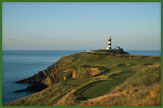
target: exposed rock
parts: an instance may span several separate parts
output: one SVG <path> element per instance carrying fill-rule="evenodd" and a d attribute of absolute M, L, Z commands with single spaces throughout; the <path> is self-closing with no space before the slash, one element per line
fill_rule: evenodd
<path fill-rule="evenodd" d="M 15 93 L 19 92 L 30 91 L 36 91 L 34 92 L 40 91 L 46 88 L 47 88 L 47 86 L 43 84 L 33 84 L 33 85 L 26 88 L 27 89 L 16 90 Z"/>

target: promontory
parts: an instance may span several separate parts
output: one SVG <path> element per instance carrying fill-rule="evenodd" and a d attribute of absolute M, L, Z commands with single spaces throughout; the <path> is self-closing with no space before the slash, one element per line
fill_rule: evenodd
<path fill-rule="evenodd" d="M 16 82 L 19 83 L 31 83 L 32 85 L 22 90 L 18 90 L 15 92 L 32 91 L 37 91 L 30 95 L 16 100 L 11 102 L 3 105 L 10 106 L 160 106 L 161 104 L 161 67 L 160 69 L 161 57 L 159 56 L 149 56 L 135 55 L 131 55 L 123 51 L 94 50 L 75 54 L 63 57 L 53 64 L 45 69 L 28 78 Z"/>

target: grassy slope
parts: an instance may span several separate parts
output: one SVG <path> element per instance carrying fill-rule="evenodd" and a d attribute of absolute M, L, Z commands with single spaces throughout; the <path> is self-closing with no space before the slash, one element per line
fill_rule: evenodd
<path fill-rule="evenodd" d="M 95 98 L 86 100 L 81 102 L 80 105 L 83 106 L 97 106 L 95 105 L 102 106 L 142 106 L 160 106 L 161 104 L 161 75 L 160 64 L 157 64 L 157 63 L 150 66 L 144 67 L 146 68 L 140 68 L 142 69 L 132 76 L 128 78 L 125 82 L 118 86 L 117 86 L 109 92 L 108 91 L 105 95 Z"/>
<path fill-rule="evenodd" d="M 26 97 L 21 98 L 15 101 L 11 102 L 5 105 L 33 105 L 31 106 L 40 105 L 50 106 L 53 105 L 87 105 L 129 105 L 160 105 L 161 86 L 160 81 L 161 76 L 160 65 L 161 58 L 159 57 L 144 56 L 128 55 L 120 55 L 122 54 L 114 55 L 101 54 L 87 53 L 80 53 L 66 57 L 65 56 L 65 61 L 69 63 L 65 65 L 59 71 L 63 71 L 71 69 L 74 69 L 76 73 L 76 78 L 69 77 L 69 79 L 61 80 L 60 82 L 56 83 L 41 91 L 33 94 Z M 66 58 L 71 58 L 72 62 L 68 62 Z M 91 75 L 90 71 L 96 74 Z M 66 72 L 66 77 L 68 76 Z M 98 69 L 95 67 L 99 67 Z"/>

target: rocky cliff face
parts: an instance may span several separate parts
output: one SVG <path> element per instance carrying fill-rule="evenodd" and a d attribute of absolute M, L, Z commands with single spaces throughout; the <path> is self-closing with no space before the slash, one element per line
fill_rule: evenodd
<path fill-rule="evenodd" d="M 69 56 L 63 57 L 60 59 L 55 63 L 50 66 L 46 69 L 42 71 L 39 72 L 31 77 L 15 82 L 18 83 L 30 83 L 34 84 L 32 86 L 27 88 L 23 90 L 19 90 L 16 92 L 20 91 L 24 91 L 29 90 L 31 91 L 34 86 L 37 88 L 37 91 L 41 90 L 47 87 L 53 85 L 51 84 L 59 83 L 57 82 L 70 79 L 81 78 L 87 78 L 97 76 L 102 73 L 106 71 L 108 71 L 108 69 L 102 66 L 94 66 L 82 64 L 82 62 L 80 62 L 79 56 L 82 57 L 82 56 L 85 57 L 90 56 L 95 53 L 89 53 L 83 52 L 85 53 L 80 53 L 71 55 Z M 41 87 L 37 85 L 41 85 L 45 87 L 41 88 L 39 88 Z M 76 62 L 78 63 L 73 65 L 73 63 L 76 63 Z"/>
<path fill-rule="evenodd" d="M 46 69 L 42 71 L 39 72 L 31 77 L 15 82 L 18 83 L 31 83 L 35 85 L 36 84 L 42 84 L 48 86 L 49 86 L 62 80 L 64 80 L 64 77 L 67 75 L 63 73 L 65 72 L 63 71 L 66 71 L 61 69 L 67 64 L 71 62 L 72 62 L 72 57 L 63 57 L 55 63 L 50 66 Z M 68 78 L 68 73 L 67 76 Z"/>

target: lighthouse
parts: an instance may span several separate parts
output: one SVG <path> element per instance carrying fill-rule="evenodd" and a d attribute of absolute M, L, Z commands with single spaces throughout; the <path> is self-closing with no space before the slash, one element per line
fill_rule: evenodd
<path fill-rule="evenodd" d="M 111 45 L 111 36 L 109 34 L 108 41 L 108 45 L 106 49 L 110 50 L 111 48 L 112 50 Z"/>

